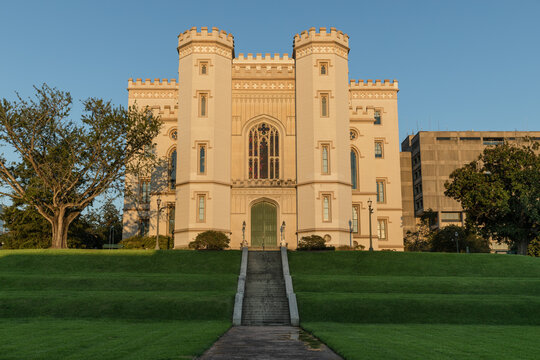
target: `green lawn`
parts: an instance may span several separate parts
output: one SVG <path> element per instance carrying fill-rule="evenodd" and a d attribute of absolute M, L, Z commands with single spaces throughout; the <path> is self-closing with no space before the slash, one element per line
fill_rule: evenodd
<path fill-rule="evenodd" d="M 540 333 L 540 259 L 528 257 L 485 254 L 465 254 L 370 252 L 290 252 L 289 259 L 302 325 L 347 359 L 534 359 L 538 357 L 538 340 Z"/>
<path fill-rule="evenodd" d="M 0 359 L 128 359 L 173 359 L 190 358 L 201 353 L 230 327 L 241 257 L 240 251 L 208 252 L 182 251 L 141 251 L 28 250 L 24 251 L 0 251 Z"/>

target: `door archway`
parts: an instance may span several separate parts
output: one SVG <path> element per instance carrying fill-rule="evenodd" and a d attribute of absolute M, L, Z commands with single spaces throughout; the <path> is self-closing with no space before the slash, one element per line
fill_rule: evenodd
<path fill-rule="evenodd" d="M 276 205 L 266 201 L 255 203 L 251 208 L 251 246 L 256 247 L 277 247 L 277 209 Z"/>

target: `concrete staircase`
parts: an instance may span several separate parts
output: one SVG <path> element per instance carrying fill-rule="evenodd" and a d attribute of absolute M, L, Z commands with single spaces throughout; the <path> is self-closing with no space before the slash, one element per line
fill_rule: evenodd
<path fill-rule="evenodd" d="M 286 292 L 282 266 L 281 255 L 279 251 L 249 251 L 244 299 L 242 307 L 242 325 L 249 326 L 290 325 L 290 319 L 289 306 Z"/>

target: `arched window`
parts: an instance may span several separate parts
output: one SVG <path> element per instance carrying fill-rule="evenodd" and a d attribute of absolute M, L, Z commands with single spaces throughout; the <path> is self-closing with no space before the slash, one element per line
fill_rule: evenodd
<path fill-rule="evenodd" d="M 248 134 L 248 174 L 250 179 L 279 179 L 279 134 L 277 129 L 265 123 L 261 123 L 251 128 Z"/>
<path fill-rule="evenodd" d="M 170 153 L 169 160 L 169 188 L 171 189 L 175 189 L 176 182 L 176 178 L 177 158 L 177 150 L 175 149 Z"/>
<path fill-rule="evenodd" d="M 352 189 L 358 189 L 358 183 L 357 164 L 358 166 L 357 158 L 358 158 L 355 150 L 351 149 L 350 157 L 351 159 L 351 177 Z"/>

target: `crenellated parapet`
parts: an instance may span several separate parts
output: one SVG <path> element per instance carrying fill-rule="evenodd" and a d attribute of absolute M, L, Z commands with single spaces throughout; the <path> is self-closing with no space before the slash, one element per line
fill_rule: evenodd
<path fill-rule="evenodd" d="M 294 72 L 295 66 L 294 59 L 289 58 L 288 54 L 275 54 L 272 56 L 268 52 L 263 58 L 262 54 L 258 54 L 254 55 L 250 53 L 245 56 L 240 53 L 238 58 L 233 59 L 233 85 L 235 80 L 261 79 L 270 80 L 277 84 L 274 87 L 268 82 L 268 89 L 280 89 L 278 83 L 280 83 L 279 79 L 289 79 L 294 80 Z"/>
<path fill-rule="evenodd" d="M 386 79 L 382 80 L 376 80 L 350 80 L 349 89 L 350 99 L 354 100 L 357 99 L 380 100 L 397 99 L 397 94 L 399 90 L 397 79 L 392 81 Z"/>
<path fill-rule="evenodd" d="M 382 89 L 383 90 L 392 90 L 399 91 L 398 85 L 398 81 L 394 79 L 393 81 L 387 79 L 383 80 L 376 79 L 375 81 L 370 79 L 366 80 L 358 79 L 360 80 L 355 80 L 351 79 L 350 81 L 349 88 L 352 90 L 358 89 L 359 90 L 367 90 L 371 89 L 376 90 Z"/>
<path fill-rule="evenodd" d="M 297 59 L 310 54 L 335 54 L 347 59 L 349 50 L 349 36 L 333 27 L 331 27 L 329 32 L 325 27 L 321 27 L 318 31 L 313 27 L 308 30 L 295 35 L 293 42 L 293 57 Z"/>
<path fill-rule="evenodd" d="M 349 117 L 350 121 L 371 122 L 375 120 L 374 116 L 375 112 L 375 108 L 372 106 L 349 106 Z"/>
<path fill-rule="evenodd" d="M 143 79 L 138 78 L 134 81 L 131 77 L 128 81 L 128 89 L 130 99 L 148 99 L 177 101 L 178 91 L 178 85 L 176 79 L 161 79 L 157 78 L 153 80 L 149 79 L 141 80 Z"/>
<path fill-rule="evenodd" d="M 156 78 L 152 81 L 153 80 L 147 78 L 143 81 L 141 78 L 137 78 L 134 82 L 133 78 L 128 79 L 128 90 L 143 89 L 178 89 L 178 84 L 175 78 L 169 79 L 164 78 L 162 79 Z"/>
<path fill-rule="evenodd" d="M 212 27 L 211 31 L 208 31 L 208 27 L 201 27 L 200 32 L 197 27 L 193 27 L 178 35 L 178 45 L 177 49 L 180 58 L 182 58 L 193 53 L 213 53 L 232 59 L 234 56 L 234 38 L 232 34 L 220 29 L 216 27 Z"/>

